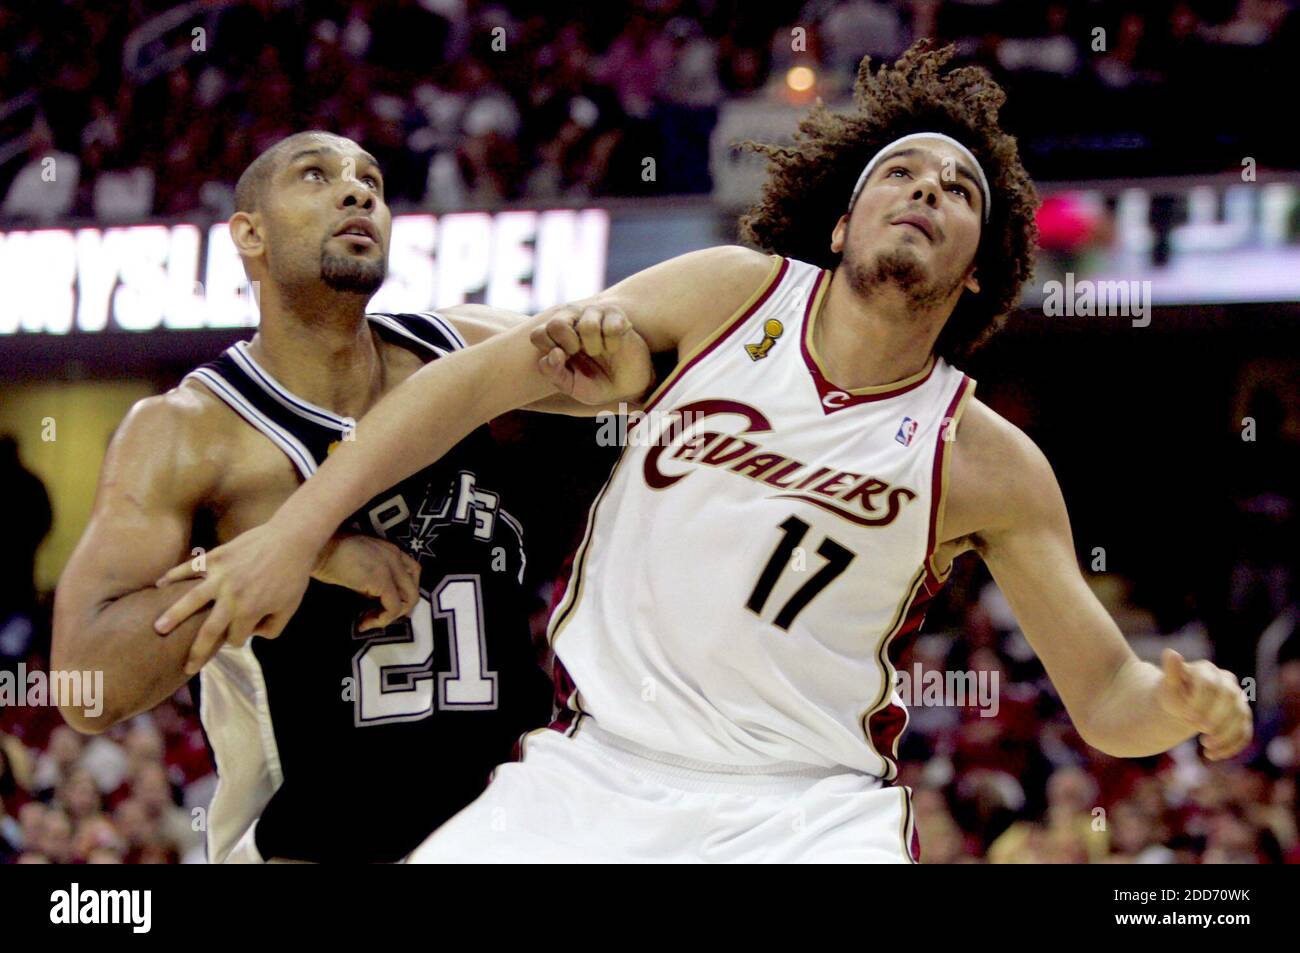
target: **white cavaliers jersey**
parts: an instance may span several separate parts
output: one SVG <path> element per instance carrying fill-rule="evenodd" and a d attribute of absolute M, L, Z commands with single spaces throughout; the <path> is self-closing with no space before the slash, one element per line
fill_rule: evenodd
<path fill-rule="evenodd" d="M 916 375 L 889 385 L 847 390 L 828 382 L 814 345 L 813 331 L 832 273 L 796 260 L 774 258 L 771 273 L 745 306 L 678 366 L 647 403 L 647 417 L 628 425 L 627 446 L 593 506 L 564 599 L 551 617 L 549 634 L 558 659 L 564 705 L 619 737 L 679 758 L 756 768 L 779 761 L 843 767 L 891 780 L 896 774 L 897 741 L 908 719 L 895 685 L 890 643 L 914 633 L 950 570 L 934 566 L 951 438 L 975 382 L 936 356 Z"/>

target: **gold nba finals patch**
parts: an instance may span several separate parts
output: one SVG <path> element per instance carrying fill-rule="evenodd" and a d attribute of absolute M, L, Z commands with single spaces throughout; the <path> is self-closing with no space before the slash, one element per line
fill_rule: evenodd
<path fill-rule="evenodd" d="M 781 322 L 773 317 L 766 321 L 763 327 L 764 336 L 761 341 L 755 344 L 745 344 L 745 349 L 752 360 L 757 361 L 766 357 L 778 338 L 780 338 L 784 330 Z"/>

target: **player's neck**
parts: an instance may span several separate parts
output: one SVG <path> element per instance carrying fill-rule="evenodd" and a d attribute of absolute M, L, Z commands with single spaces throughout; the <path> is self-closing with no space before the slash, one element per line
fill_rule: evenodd
<path fill-rule="evenodd" d="M 273 377 L 296 395 L 342 416 L 360 417 L 382 395 L 384 376 L 382 357 L 374 335 L 364 314 L 364 301 L 356 296 L 339 296 L 333 301 L 316 301 L 311 307 L 295 307 L 277 295 L 268 294 L 264 286 L 260 305 L 261 317 L 258 331 L 250 345 L 252 355 Z"/>
<path fill-rule="evenodd" d="M 924 369 L 931 356 L 934 344 L 946 318 L 940 314 L 929 316 L 917 315 L 901 294 L 883 292 L 867 300 L 853 291 L 841 271 L 837 270 L 834 274 L 814 326 L 814 344 L 830 378 L 838 386 L 851 389 L 884 385 L 908 378 Z"/>

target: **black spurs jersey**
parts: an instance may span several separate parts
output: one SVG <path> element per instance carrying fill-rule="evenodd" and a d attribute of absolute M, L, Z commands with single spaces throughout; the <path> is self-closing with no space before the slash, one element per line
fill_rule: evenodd
<path fill-rule="evenodd" d="M 213 862 L 246 858 L 250 830 L 260 856 L 310 860 L 396 861 L 481 792 L 494 766 L 510 758 L 514 741 L 550 716 L 549 687 L 532 647 L 523 579 L 525 560 L 522 529 L 499 494 L 497 449 L 487 427 L 480 427 L 434 464 L 373 499 L 352 517 L 349 527 L 399 545 L 421 562 L 421 598 L 412 616 L 380 632 L 357 632 L 358 620 L 374 603 L 349 590 L 312 581 L 296 614 L 276 640 L 254 638 L 241 648 L 224 647 L 197 676 L 200 716 L 217 766 L 218 784 L 208 817 L 208 853 Z M 299 398 L 272 379 L 240 342 L 191 374 L 288 455 L 303 479 L 309 478 L 337 442 L 348 438 L 355 423 Z M 377 333 L 432 360 L 465 345 L 451 323 L 431 314 L 369 314 Z"/>

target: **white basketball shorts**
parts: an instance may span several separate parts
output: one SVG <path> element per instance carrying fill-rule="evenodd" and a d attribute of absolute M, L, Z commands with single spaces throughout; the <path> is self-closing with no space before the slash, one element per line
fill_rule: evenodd
<path fill-rule="evenodd" d="M 500 766 L 483 794 L 434 833 L 408 857 L 407 863 L 703 863 L 913 863 L 913 824 L 909 790 L 866 775 L 791 763 L 762 768 L 762 773 L 745 768 L 703 764 L 653 752 L 603 731 L 587 716 L 572 737 L 547 728 L 528 735 L 521 760 Z"/>

